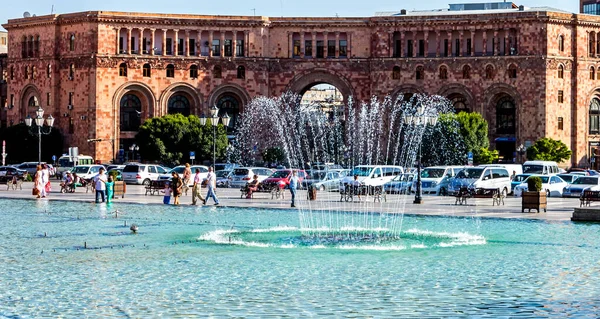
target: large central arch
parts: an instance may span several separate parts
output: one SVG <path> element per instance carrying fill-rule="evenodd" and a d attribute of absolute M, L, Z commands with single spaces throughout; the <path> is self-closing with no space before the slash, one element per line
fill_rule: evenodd
<path fill-rule="evenodd" d="M 352 87 L 348 81 L 343 77 L 329 72 L 325 70 L 313 70 L 308 72 L 298 75 L 291 80 L 286 89 L 286 91 L 290 91 L 301 96 L 309 89 L 314 86 L 320 84 L 329 84 L 336 87 L 342 94 L 345 102 L 347 102 L 349 97 L 355 96 Z"/>

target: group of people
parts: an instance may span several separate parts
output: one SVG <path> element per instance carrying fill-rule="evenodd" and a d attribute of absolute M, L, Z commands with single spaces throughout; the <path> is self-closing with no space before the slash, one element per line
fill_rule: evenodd
<path fill-rule="evenodd" d="M 49 169 L 47 164 L 41 164 L 36 166 L 36 172 L 34 178 L 34 187 L 31 193 L 38 198 L 43 198 L 47 197 L 51 189 L 50 178 L 50 174 Z"/>
<path fill-rule="evenodd" d="M 196 168 L 194 178 L 193 176 L 192 199 L 192 205 L 196 205 L 199 198 L 205 206 L 208 199 L 212 198 L 214 202 L 214 205 L 219 205 L 219 201 L 216 195 L 216 176 L 212 167 L 209 167 L 209 171 L 206 180 L 204 181 L 201 176 L 200 169 Z M 171 197 L 173 197 L 173 205 L 180 205 L 180 197 L 183 193 L 183 189 L 188 187 L 192 176 L 190 165 L 186 163 L 182 179 L 177 172 L 172 172 L 172 177 L 169 183 L 165 183 L 163 203 L 166 204 L 170 204 Z M 207 189 L 206 198 L 202 194 L 201 189 L 203 182 L 206 183 Z"/>
<path fill-rule="evenodd" d="M 94 184 L 95 192 L 96 197 L 95 198 L 96 203 L 105 202 L 110 203 L 112 200 L 114 192 L 114 181 L 112 176 L 106 176 L 104 168 L 100 168 L 99 173 L 91 180 Z"/>
<path fill-rule="evenodd" d="M 297 175 L 297 171 L 294 170 L 289 178 L 289 187 L 291 195 L 291 207 L 296 207 L 295 203 L 295 199 L 297 191 L 299 184 L 299 179 Z M 246 184 L 246 198 L 248 199 L 252 198 L 252 194 L 258 190 L 260 183 L 258 179 L 258 175 L 254 175 L 252 180 Z"/>

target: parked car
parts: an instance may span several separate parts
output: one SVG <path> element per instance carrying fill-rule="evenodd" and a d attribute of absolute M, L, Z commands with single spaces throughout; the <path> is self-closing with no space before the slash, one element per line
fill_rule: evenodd
<path fill-rule="evenodd" d="M 531 175 L 514 189 L 514 196 L 518 197 L 522 196 L 522 193 L 528 191 L 528 184 L 527 180 L 533 176 L 539 176 L 542 181 L 542 190 L 540 191 L 545 191 L 549 197 L 554 196 L 561 197 L 563 193 L 563 189 L 569 184 L 556 175 L 552 176 L 546 175 Z"/>
<path fill-rule="evenodd" d="M 229 178 L 233 170 L 220 170 L 215 172 L 216 178 L 216 186 L 219 187 L 228 188 L 230 182 Z"/>
<path fill-rule="evenodd" d="M 62 178 L 62 174 L 70 170 L 75 166 L 80 165 L 93 165 L 95 164 L 94 160 L 91 156 L 83 155 L 78 156 L 76 161 L 71 157 L 67 155 L 63 155 L 58 159 L 57 163 L 56 172 L 60 179 Z"/>
<path fill-rule="evenodd" d="M 506 195 L 511 188 L 511 182 L 509 173 L 505 168 L 499 167 L 467 167 L 458 173 L 455 178 L 453 178 L 449 185 L 448 191 L 450 196 L 457 194 L 462 187 L 466 187 L 470 189 L 483 188 L 489 189 L 493 188 L 497 188 Z"/>
<path fill-rule="evenodd" d="M 515 187 L 519 185 L 524 181 L 530 176 L 534 174 L 517 174 L 511 181 L 511 192 L 514 192 Z"/>
<path fill-rule="evenodd" d="M 342 183 L 346 184 L 352 182 L 354 176 L 358 176 L 359 182 L 365 185 L 372 186 L 380 186 L 392 180 L 396 176 L 403 173 L 403 169 L 401 166 L 381 165 L 358 165 L 353 169 L 351 174 L 343 179 Z"/>
<path fill-rule="evenodd" d="M 452 178 L 465 167 L 459 166 L 437 166 L 435 167 L 427 167 L 421 171 L 421 189 L 423 194 L 447 195 L 448 184 L 451 178 Z M 416 180 L 413 180 L 412 190 L 416 190 Z"/>
<path fill-rule="evenodd" d="M 168 172 L 162 166 L 150 164 L 129 164 L 124 167 L 122 175 L 125 182 L 129 184 L 137 184 L 150 185 L 150 182 L 154 180 L 158 180 L 160 174 L 165 174 Z"/>
<path fill-rule="evenodd" d="M 12 166 L 0 166 L 0 182 L 4 182 L 8 180 L 12 180 L 13 177 L 16 176 L 19 178 L 23 178 L 28 172 L 24 170 L 22 170 Z"/>
<path fill-rule="evenodd" d="M 166 173 L 159 175 L 158 180 L 163 181 L 169 181 L 172 177 L 172 173 L 175 172 L 183 179 L 183 174 L 185 169 L 185 165 L 181 165 L 167 171 Z M 192 177 L 190 179 L 188 186 L 193 186 L 194 178 L 196 169 L 200 169 L 200 177 L 203 181 L 208 175 L 208 167 L 203 165 L 194 165 L 190 167 L 192 173 Z"/>
<path fill-rule="evenodd" d="M 562 174 L 557 174 L 557 176 L 564 180 L 566 182 L 570 184 L 572 184 L 578 177 L 582 176 L 582 175 L 571 173 L 564 173 Z"/>
<path fill-rule="evenodd" d="M 578 168 L 569 168 L 571 169 L 567 170 L 567 173 L 579 173 L 587 176 L 591 176 L 600 175 L 597 171 L 588 169 Z"/>
<path fill-rule="evenodd" d="M 293 169 L 284 169 L 275 171 L 272 175 L 260 182 L 264 187 L 270 187 L 279 186 L 279 188 L 285 188 L 289 186 L 289 180 L 292 175 Z M 299 187 L 303 185 L 303 181 L 308 176 L 304 170 L 296 170 L 299 182 Z"/>
<path fill-rule="evenodd" d="M 240 166 L 239 164 L 229 163 L 218 163 L 214 165 L 214 171 L 217 172 L 223 170 L 228 170 L 230 171 Z"/>
<path fill-rule="evenodd" d="M 18 169 L 27 171 L 30 175 L 34 176 L 37 170 L 37 168 L 38 162 L 25 162 L 15 166 Z"/>
<path fill-rule="evenodd" d="M 100 169 L 105 167 L 101 165 L 79 165 L 74 167 L 71 171 L 72 173 L 76 174 L 79 178 L 87 180 L 91 179 L 98 174 Z"/>
<path fill-rule="evenodd" d="M 397 176 L 391 181 L 384 184 L 384 192 L 391 194 L 408 194 L 412 192 L 412 188 L 414 179 L 415 179 L 416 175 L 411 173 L 405 173 Z"/>
<path fill-rule="evenodd" d="M 562 197 L 580 197 L 584 190 L 594 187 L 600 186 L 600 177 L 596 176 L 581 176 L 575 180 L 572 184 L 567 185 L 563 190 Z"/>
<path fill-rule="evenodd" d="M 331 170 L 329 171 L 312 171 L 304 182 L 305 186 L 313 185 L 317 189 L 321 191 L 326 191 L 339 190 L 339 185 L 340 181 L 344 176 L 340 176 L 340 171 Z"/>
<path fill-rule="evenodd" d="M 230 187 L 243 187 L 252 179 L 254 175 L 257 175 L 260 183 L 265 179 L 269 177 L 273 172 L 272 170 L 267 168 L 261 167 L 241 167 L 237 168 L 234 168 L 232 173 L 230 176 Z"/>
<path fill-rule="evenodd" d="M 535 174 L 548 175 L 561 173 L 557 163 L 553 161 L 528 161 L 523 164 L 523 173 Z"/>

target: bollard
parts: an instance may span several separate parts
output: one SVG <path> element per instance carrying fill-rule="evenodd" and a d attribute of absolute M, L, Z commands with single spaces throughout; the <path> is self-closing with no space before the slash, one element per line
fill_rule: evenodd
<path fill-rule="evenodd" d="M 84 248 L 87 249 L 87 242 L 84 242 Z"/>
<path fill-rule="evenodd" d="M 47 237 L 47 233 L 45 231 L 44 236 L 45 237 Z"/>
<path fill-rule="evenodd" d="M 124 221 L 124 227 L 127 227 L 127 221 Z"/>

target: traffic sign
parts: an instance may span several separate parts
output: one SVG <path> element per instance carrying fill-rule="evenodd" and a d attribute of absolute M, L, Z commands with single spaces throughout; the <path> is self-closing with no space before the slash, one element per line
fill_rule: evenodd
<path fill-rule="evenodd" d="M 191 160 L 194 160 L 195 158 L 195 152 L 194 151 L 190 151 L 190 155 L 189 156 Z"/>
<path fill-rule="evenodd" d="M 468 154 L 468 165 L 471 166 L 473 165 L 473 154 L 474 153 L 470 152 Z"/>
<path fill-rule="evenodd" d="M 56 155 L 53 155 L 52 157 L 52 161 L 55 162 L 56 160 Z"/>

